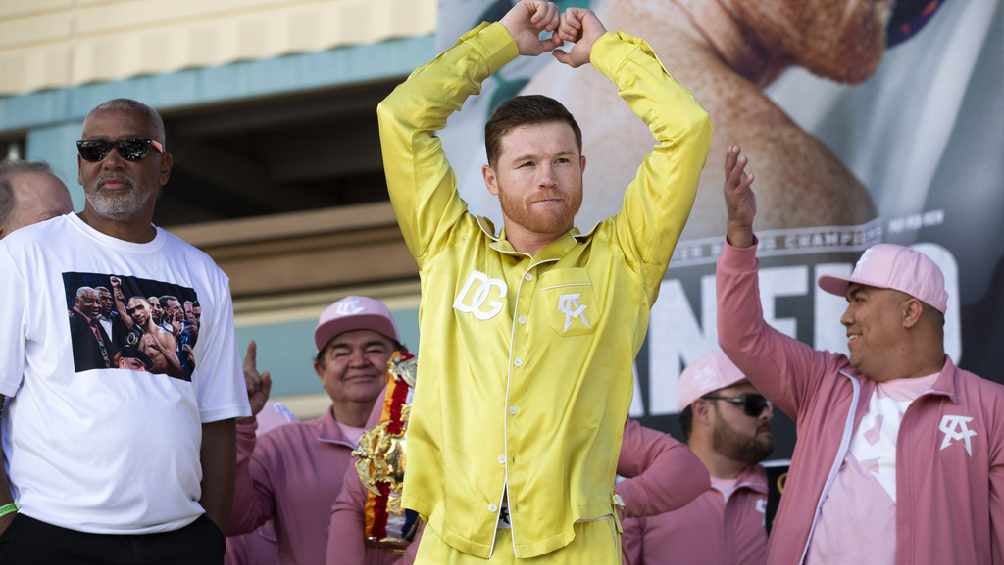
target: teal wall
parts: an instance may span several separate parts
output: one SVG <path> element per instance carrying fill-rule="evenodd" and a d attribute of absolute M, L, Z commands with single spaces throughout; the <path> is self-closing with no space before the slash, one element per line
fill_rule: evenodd
<path fill-rule="evenodd" d="M 250 339 L 257 342 L 258 371 L 270 370 L 272 374 L 273 384 L 272 397 L 313 394 L 323 392 L 312 365 L 316 350 L 313 341 L 313 334 L 317 320 L 312 318 L 257 325 L 243 325 L 237 328 L 237 342 L 242 359 Z M 392 311 L 401 338 L 411 351 L 418 352 L 418 308 L 403 308 Z"/>
<path fill-rule="evenodd" d="M 395 39 L 373 44 L 353 46 L 315 53 L 292 54 L 266 59 L 237 62 L 219 66 L 185 70 L 0 98 L 0 135 L 25 133 L 27 139 L 26 158 L 48 161 L 71 190 L 75 205 L 82 206 L 83 195 L 77 184 L 74 141 L 78 138 L 84 116 L 92 108 L 101 102 L 116 98 L 136 99 L 162 110 L 222 103 L 329 88 L 408 74 L 434 55 L 433 36 Z"/>
<path fill-rule="evenodd" d="M 51 125 L 38 126 L 29 130 L 26 136 L 26 159 L 47 161 L 56 175 L 60 177 L 69 189 L 76 209 L 82 209 L 84 202 L 83 190 L 76 181 L 77 173 L 76 153 L 74 143 L 79 137 L 82 127 L 82 120 L 71 120 Z"/>

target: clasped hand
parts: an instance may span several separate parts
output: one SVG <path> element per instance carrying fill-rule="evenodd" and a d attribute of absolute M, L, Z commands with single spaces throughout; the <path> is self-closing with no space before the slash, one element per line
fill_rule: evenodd
<path fill-rule="evenodd" d="M 592 45 L 607 31 L 592 10 L 577 8 L 570 8 L 559 14 L 559 9 L 555 3 L 538 0 L 521 0 L 500 21 L 516 42 L 520 55 L 537 55 L 550 51 L 557 60 L 574 68 L 589 62 Z M 567 52 L 559 49 L 565 42 L 574 43 L 573 48 Z M 545 32 L 552 34 L 546 40 L 539 37 Z"/>

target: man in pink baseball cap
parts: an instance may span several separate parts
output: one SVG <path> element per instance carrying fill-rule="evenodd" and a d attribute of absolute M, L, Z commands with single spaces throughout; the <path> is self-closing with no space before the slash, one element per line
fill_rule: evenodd
<path fill-rule="evenodd" d="M 728 212 L 727 241 L 717 269 L 718 327 L 720 346 L 760 391 L 797 423 L 798 438 L 769 546 L 769 564 L 811 563 L 817 565 L 853 563 L 934 565 L 947 563 L 990 564 L 1004 561 L 1004 387 L 955 366 L 944 350 L 943 324 L 947 301 L 942 272 L 929 257 L 904 247 L 882 244 L 865 251 L 849 278 L 821 277 L 820 288 L 846 298 L 849 303 L 840 320 L 847 330 L 849 356 L 815 350 L 774 330 L 763 320 L 757 277 L 756 241 L 752 228 L 756 210 L 752 176 L 745 172 L 746 159 L 735 146 L 727 154 L 725 193 Z"/>
<path fill-rule="evenodd" d="M 764 469 L 758 464 L 773 452 L 774 441 L 770 426 L 773 416 L 772 406 L 753 386 L 742 372 L 722 352 L 714 352 L 688 365 L 680 377 L 678 388 L 680 409 L 679 422 L 687 445 L 706 467 L 710 475 L 711 488 L 692 502 L 679 509 L 654 516 L 625 520 L 623 544 L 628 565 L 761 565 L 767 561 L 767 533 L 764 524 L 768 488 Z"/>
<path fill-rule="evenodd" d="M 393 352 L 403 348 L 389 308 L 381 301 L 365 297 L 351 296 L 331 304 L 321 313 L 314 335 L 317 352 L 313 368 L 332 403 L 321 418 L 284 425 L 255 440 L 255 418 L 238 419 L 236 480 L 233 509 L 227 533 L 233 535 L 251 531 L 274 518 L 280 564 L 285 565 L 324 565 L 330 509 L 341 489 L 343 476 L 352 462 L 352 452 L 357 446 L 375 402 L 386 382 L 387 362 Z M 259 372 L 256 366 L 256 344 L 252 341 L 245 356 L 244 373 L 253 414 L 258 414 L 269 397 L 271 386 L 269 371 Z"/>

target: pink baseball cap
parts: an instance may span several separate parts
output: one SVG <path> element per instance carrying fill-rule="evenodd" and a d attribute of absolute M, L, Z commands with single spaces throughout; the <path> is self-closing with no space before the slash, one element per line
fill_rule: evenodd
<path fill-rule="evenodd" d="M 331 339 L 347 331 L 362 330 L 372 330 L 400 344 L 397 330 L 389 309 L 383 302 L 368 297 L 350 296 L 335 302 L 326 307 L 321 314 L 314 335 L 317 350 L 321 352 Z"/>
<path fill-rule="evenodd" d="M 687 366 L 679 378 L 678 385 L 678 398 L 680 411 L 700 398 L 712 392 L 728 387 L 746 379 L 745 375 L 740 371 L 724 353 L 717 351 L 697 360 Z"/>
<path fill-rule="evenodd" d="M 828 275 L 820 277 L 818 284 L 821 289 L 831 294 L 844 297 L 850 284 L 855 283 L 877 288 L 897 290 L 925 303 L 944 313 L 947 307 L 947 293 L 942 272 L 930 257 L 922 253 L 902 246 L 891 244 L 877 244 L 866 250 L 857 263 L 850 277 L 844 278 Z"/>

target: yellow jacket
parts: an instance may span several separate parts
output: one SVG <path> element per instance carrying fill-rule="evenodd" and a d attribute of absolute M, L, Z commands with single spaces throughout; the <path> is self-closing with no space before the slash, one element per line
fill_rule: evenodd
<path fill-rule="evenodd" d="M 390 196 L 406 243 L 419 264 L 422 284 L 420 375 L 408 431 L 404 506 L 417 510 L 446 543 L 463 552 L 487 558 L 493 550 L 499 509 L 507 488 L 515 555 L 524 558 L 549 553 L 572 542 L 574 521 L 611 515 L 616 466 L 632 390 L 632 362 L 646 335 L 649 310 L 692 205 L 711 138 L 710 119 L 689 93 L 674 81 L 645 42 L 622 33 L 607 33 L 593 45 L 591 63 L 618 86 L 621 98 L 647 123 L 657 142 L 627 190 L 622 210 L 585 235 L 573 230 L 532 256 L 516 252 L 488 221 L 471 215 L 457 193 L 456 180 L 435 133 L 470 95 L 478 93 L 481 81 L 518 55 L 514 41 L 500 24 L 482 24 L 414 73 L 377 107 L 382 154 Z"/>

